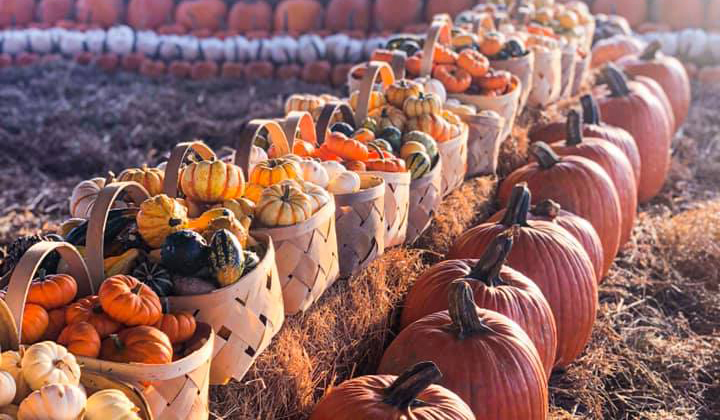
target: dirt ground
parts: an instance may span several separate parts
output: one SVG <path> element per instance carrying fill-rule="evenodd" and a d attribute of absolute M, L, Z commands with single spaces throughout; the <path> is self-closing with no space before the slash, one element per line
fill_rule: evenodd
<path fill-rule="evenodd" d="M 718 292 L 720 270 L 720 88 L 696 85 L 690 117 L 674 142 L 672 174 L 660 196 L 641 208 L 632 242 L 618 257 L 610 275 L 600 288 L 600 308 L 592 340 L 583 356 L 564 373 L 554 375 L 550 383 L 553 418 L 630 419 L 720 419 L 720 298 Z M 146 163 L 156 164 L 174 143 L 200 137 L 214 147 L 232 146 L 243 124 L 251 118 L 281 116 L 284 97 L 293 92 L 327 92 L 328 88 L 293 82 L 269 82 L 252 86 L 239 82 L 152 81 L 132 74 L 105 75 L 93 69 L 58 62 L 48 67 L 0 70 L 0 247 L 19 236 L 51 228 L 67 217 L 67 199 L 73 185 L 82 179 Z M 394 251 L 355 278 L 339 282 L 311 312 L 290 320 L 244 381 L 225 388 L 214 388 L 212 409 L 217 418 L 304 418 L 325 387 L 358 373 L 370 372 L 394 330 L 397 305 L 419 270 L 440 258 L 454 238 L 491 209 L 492 179 L 470 181 L 447 201 L 432 228 L 414 249 Z M 326 327 L 334 307 L 357 313 L 372 310 L 372 305 L 379 306 L 374 316 L 358 316 L 357 325 Z M 329 352 L 311 340 L 322 330 L 321 339 L 340 346 Z M 381 303 L 360 297 L 381 292 Z"/>

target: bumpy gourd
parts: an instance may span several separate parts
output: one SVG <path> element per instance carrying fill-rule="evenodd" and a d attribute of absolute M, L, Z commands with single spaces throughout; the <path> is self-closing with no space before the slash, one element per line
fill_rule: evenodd
<path fill-rule="evenodd" d="M 164 175 L 164 170 L 157 168 L 149 167 L 143 164 L 141 168 L 134 168 L 126 169 L 118 175 L 118 181 L 133 181 L 142 185 L 148 192 L 152 196 L 162 193 L 163 189 Z"/>
<path fill-rule="evenodd" d="M 209 256 L 210 266 L 220 286 L 224 287 L 235 283 L 242 277 L 245 258 L 241 244 L 231 232 L 225 229 L 220 229 L 213 236 L 210 243 L 210 252 Z"/>
<path fill-rule="evenodd" d="M 139 233 L 148 245 L 153 248 L 159 248 L 163 243 L 166 237 L 170 234 L 181 230 L 187 222 L 187 209 L 175 200 L 163 194 L 145 200 L 141 205 L 136 218 Z"/>
<path fill-rule="evenodd" d="M 182 172 L 180 182 L 182 190 L 188 198 L 197 201 L 207 203 L 214 203 L 229 199 L 239 198 L 243 195 L 245 184 L 244 176 L 241 168 L 233 164 L 217 160 L 211 159 L 192 163 L 185 167 Z"/>

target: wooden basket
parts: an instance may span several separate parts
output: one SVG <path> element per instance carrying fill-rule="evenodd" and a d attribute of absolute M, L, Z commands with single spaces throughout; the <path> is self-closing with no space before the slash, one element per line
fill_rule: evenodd
<path fill-rule="evenodd" d="M 571 96 L 575 96 L 579 94 L 586 76 L 590 68 L 591 58 L 592 58 L 590 53 L 586 53 L 584 58 L 578 57 L 575 63 L 575 70 L 572 87 Z"/>
<path fill-rule="evenodd" d="M 467 146 L 469 133 L 469 129 L 467 125 L 463 124 L 459 135 L 454 138 L 444 142 L 438 142 L 438 149 L 440 157 L 442 161 L 441 186 L 442 197 L 446 196 L 456 189 L 461 185 L 465 178 L 467 170 L 468 150 Z"/>
<path fill-rule="evenodd" d="M 501 116 L 494 116 L 479 114 L 477 115 L 459 115 L 469 127 L 467 151 L 467 176 L 471 177 L 496 173 L 501 142 L 505 140 L 502 136 L 505 119 Z"/>
<path fill-rule="evenodd" d="M 542 49 L 534 48 L 534 66 L 532 88 L 528 100 L 528 104 L 535 107 L 543 108 L 555 102 L 559 99 L 561 92 L 562 64 L 562 53 L 560 49 L 556 48 L 548 48 Z"/>
<path fill-rule="evenodd" d="M 76 357 L 85 371 L 101 374 L 122 380 L 137 388 L 146 400 L 155 419 L 207 419 L 209 415 L 208 394 L 210 364 L 213 348 L 214 333 L 208 324 L 199 323 L 194 339 L 198 344 L 197 350 L 181 359 L 166 365 L 151 365 L 135 363 L 119 363 L 84 357 Z M 7 306 L 13 317 L 15 327 L 22 324 L 23 310 L 30 285 L 44 258 L 52 252 L 56 250 L 68 265 L 70 274 L 77 280 L 78 288 L 77 297 L 83 297 L 93 294 L 95 288 L 87 268 L 81 256 L 72 245 L 62 242 L 39 242 L 31 247 L 23 256 L 11 276 L 7 294 Z M 21 331 L 16 330 L 16 336 L 10 339 L 13 349 L 19 349 Z M 93 211 L 99 207 L 95 205 Z"/>
<path fill-rule="evenodd" d="M 523 110 L 528 100 L 529 95 L 532 88 L 533 79 L 534 63 L 535 59 L 533 50 L 529 50 L 525 56 L 512 58 L 505 60 L 494 60 L 490 61 L 491 67 L 500 70 L 506 70 L 518 77 L 520 81 L 521 91 L 519 98 L 519 109 Z"/>
<path fill-rule="evenodd" d="M 276 261 L 283 297 L 285 315 L 288 315 L 307 310 L 337 278 L 339 274 L 338 246 L 335 225 L 335 202 L 330 201 L 307 220 L 295 225 L 284 227 L 251 229 L 251 235 L 266 235 L 272 238 L 276 251 Z M 250 147 L 254 138 L 264 129 L 268 130 L 269 139 L 275 147 L 279 157 L 289 152 L 287 139 L 282 128 L 277 122 L 269 120 L 251 120 L 241 135 L 236 148 L 235 163 L 246 171 L 249 164 Z"/>
<path fill-rule="evenodd" d="M 265 249 L 265 254 L 256 268 L 231 285 L 214 290 L 210 293 L 190 296 L 174 296 L 161 298 L 169 311 L 187 311 L 194 314 L 198 322 L 208 323 L 216 333 L 209 384 L 226 384 L 232 378 L 240 381 L 256 358 L 269 344 L 282 325 L 284 318 L 282 295 L 275 259 L 275 252 L 273 244 L 269 237 L 255 237 Z M 96 202 L 97 213 L 93 211 L 88 225 L 87 252 L 88 267 L 94 284 L 98 285 L 105 277 L 103 265 L 103 238 L 107 213 L 115 200 L 123 193 L 130 193 L 131 199 L 138 205 L 147 198 L 147 193 L 137 183 L 112 183 L 99 192 Z M 172 159 L 179 154 L 184 155 L 191 149 L 202 149 L 203 145 L 196 142 L 178 144 L 171 155 L 171 162 L 183 162 Z M 166 180 L 171 179 L 171 185 L 176 185 L 172 175 L 178 173 L 174 163 L 167 166 Z"/>
<path fill-rule="evenodd" d="M 411 181 L 409 194 L 410 206 L 410 210 L 407 230 L 406 243 L 411 244 L 415 242 L 425 230 L 429 227 L 437 209 L 443 198 L 442 191 L 443 172 L 442 167 L 444 158 L 440 157 L 434 167 L 429 173 L 422 177 Z"/>
<path fill-rule="evenodd" d="M 139 389 L 131 385 L 104 375 L 84 369 L 81 373 L 80 383 L 85 389 L 88 396 L 98 391 L 110 389 L 114 389 L 123 392 L 128 398 L 139 410 L 137 413 L 140 418 L 144 420 L 152 420 L 155 418 L 152 414 L 151 409 L 145 397 Z"/>
<path fill-rule="evenodd" d="M 562 49 L 561 66 L 561 71 L 562 75 L 561 80 L 561 89 L 560 98 L 565 99 L 571 97 L 573 84 L 575 79 L 576 63 L 577 59 L 579 58 L 576 51 L 577 47 L 570 45 Z"/>

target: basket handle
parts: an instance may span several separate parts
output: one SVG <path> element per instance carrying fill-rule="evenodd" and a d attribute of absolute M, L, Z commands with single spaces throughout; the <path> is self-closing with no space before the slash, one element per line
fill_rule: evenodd
<path fill-rule="evenodd" d="M 392 69 L 388 63 L 379 61 L 370 61 L 361 82 L 358 94 L 358 100 L 355 112 L 355 125 L 359 126 L 369 113 L 369 104 L 374 85 L 376 80 L 379 76 L 384 89 L 394 83 L 395 79 Z"/>
<path fill-rule="evenodd" d="M 267 129 L 269 136 L 269 141 L 275 146 L 278 156 L 283 156 L 291 152 L 285 132 L 281 126 L 277 121 L 264 119 L 254 119 L 247 123 L 236 144 L 234 158 L 234 164 L 242 168 L 245 178 L 249 180 L 249 175 L 248 171 L 253 140 L 263 129 Z"/>
<path fill-rule="evenodd" d="M 319 146 L 323 144 L 333 116 L 339 111 L 341 114 L 343 121 L 355 128 L 355 117 L 352 109 L 348 104 L 337 102 L 328 103 L 323 106 L 315 126 L 316 132 L 317 145 Z"/>
<path fill-rule="evenodd" d="M 21 328 L 25 303 L 30 286 L 45 257 L 54 251 L 58 252 L 63 260 L 68 264 L 70 274 L 76 279 L 79 296 L 86 296 L 94 294 L 94 288 L 86 265 L 82 257 L 74 246 L 65 242 L 59 242 L 41 241 L 29 248 L 23 255 L 12 273 L 9 283 L 5 302 L 14 322 L 15 337 L 9 337 L 9 345 L 14 349 L 18 350 L 22 332 Z"/>
<path fill-rule="evenodd" d="M 301 137 L 301 139 L 310 143 L 317 148 L 318 144 L 314 120 L 311 115 L 306 111 L 292 111 L 287 114 L 284 120 L 281 120 L 282 127 L 285 134 L 286 139 L 289 144 L 290 151 L 292 151 L 295 142 L 296 134 L 299 130 Z"/>
<path fill-rule="evenodd" d="M 441 37 L 448 37 L 452 28 L 447 23 L 441 20 L 434 20 L 428 30 L 425 41 L 423 51 L 423 57 L 421 62 L 420 77 L 426 77 L 431 75 L 435 47 L 438 43 Z"/>
<path fill-rule="evenodd" d="M 140 184 L 135 182 L 118 182 L 108 185 L 99 192 L 90 214 L 86 239 L 86 260 L 89 274 L 94 288 L 98 288 L 105 278 L 104 261 L 104 237 L 108 215 L 113 204 L 120 195 L 125 192 L 129 195 L 133 202 L 139 206 L 142 202 L 151 197 L 146 189 Z"/>
<path fill-rule="evenodd" d="M 390 65 L 393 71 L 396 80 L 405 78 L 406 72 L 406 67 L 407 55 L 405 51 L 399 50 L 393 50 Z"/>
<path fill-rule="evenodd" d="M 216 154 L 203 142 L 199 140 L 178 143 L 172 150 L 166 166 L 163 185 L 163 192 L 170 197 L 174 198 L 178 196 L 178 180 L 180 176 L 180 170 L 183 162 L 188 154 L 191 150 L 196 152 L 204 159 L 211 159 L 216 158 Z"/>

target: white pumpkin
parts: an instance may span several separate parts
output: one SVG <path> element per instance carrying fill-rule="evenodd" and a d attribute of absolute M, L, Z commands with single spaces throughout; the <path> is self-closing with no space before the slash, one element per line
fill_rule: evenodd
<path fill-rule="evenodd" d="M 363 57 L 363 41 L 358 39 L 351 38 L 348 42 L 345 53 L 344 62 L 351 63 L 356 63 L 362 61 Z"/>
<path fill-rule="evenodd" d="M 32 390 L 37 390 L 48 384 L 65 384 L 78 385 L 81 373 L 80 368 L 74 355 L 68 352 L 67 348 L 50 341 L 45 341 L 31 345 L 25 352 L 22 359 L 22 373 L 25 380 Z"/>
<path fill-rule="evenodd" d="M 137 414 L 139 410 L 131 400 L 121 391 L 114 389 L 107 389 L 95 393 L 88 398 L 85 408 L 85 420 L 139 420 L 140 418 Z"/>
<path fill-rule="evenodd" d="M 369 38 L 364 41 L 363 50 L 363 55 L 365 59 L 369 59 L 374 51 L 377 49 L 381 49 L 385 47 L 386 43 L 386 39 L 381 37 L 374 36 Z"/>
<path fill-rule="evenodd" d="M 255 166 L 259 163 L 263 161 L 268 160 L 268 156 L 265 150 L 258 146 L 252 145 L 250 154 L 249 159 L 249 164 L 248 173 L 252 173 Z"/>
<path fill-rule="evenodd" d="M 16 387 L 15 380 L 12 374 L 6 371 L 0 371 L 0 407 L 8 405 L 12 403 L 15 398 L 16 394 Z"/>
<path fill-rule="evenodd" d="M 333 62 L 345 62 L 347 55 L 350 42 L 350 38 L 345 34 L 338 33 L 325 37 L 324 41 L 326 46 L 327 52 L 329 59 Z"/>
<path fill-rule="evenodd" d="M 353 193 L 359 191 L 361 187 L 361 180 L 358 174 L 352 171 L 345 171 L 332 178 L 328 185 L 328 191 L 334 194 L 344 194 Z"/>
<path fill-rule="evenodd" d="M 107 34 L 104 30 L 100 29 L 95 29 L 86 31 L 85 47 L 87 51 L 100 54 L 104 52 L 105 43 Z"/>
<path fill-rule="evenodd" d="M 49 53 L 52 49 L 52 38 L 51 31 L 34 28 L 32 28 L 27 30 L 28 37 L 30 46 L 32 51 L 36 53 L 42 54 Z"/>
<path fill-rule="evenodd" d="M 421 78 L 417 78 L 414 80 L 422 85 L 426 93 L 433 93 L 441 99 L 441 103 L 445 103 L 447 99 L 447 92 L 443 84 L 439 80 L 429 77 L 425 77 Z"/>
<path fill-rule="evenodd" d="M 191 36 L 183 36 L 178 38 L 178 46 L 180 51 L 181 57 L 185 60 L 192 61 L 200 58 L 200 43 L 197 37 Z"/>
<path fill-rule="evenodd" d="M 303 181 L 301 184 L 302 190 L 310 199 L 312 206 L 312 212 L 315 213 L 319 209 L 329 202 L 331 197 L 327 191 L 323 188 L 311 182 Z"/>
<path fill-rule="evenodd" d="M 18 403 L 32 392 L 32 391 L 26 382 L 22 373 L 22 356 L 16 351 L 5 351 L 0 356 L 0 370 L 10 373 L 14 380 L 16 388 L 14 402 Z"/>
<path fill-rule="evenodd" d="M 309 34 L 301 36 L 298 40 L 298 48 L 297 59 L 303 64 L 309 63 L 324 59 L 327 52 L 327 48 L 322 38 L 317 35 Z"/>
<path fill-rule="evenodd" d="M 329 180 L 328 172 L 323 165 L 319 162 L 312 160 L 304 160 L 300 162 L 303 173 L 303 179 L 317 185 L 322 188 L 326 188 L 328 184 Z"/>
<path fill-rule="evenodd" d="M 151 58 L 154 58 L 158 53 L 160 43 L 161 39 L 154 31 L 140 31 L 136 33 L 136 42 L 135 51 L 142 53 Z"/>
<path fill-rule="evenodd" d="M 336 161 L 325 161 L 320 163 L 326 171 L 328 175 L 328 179 L 331 180 L 340 174 L 346 171 L 346 168 L 340 163 Z"/>
<path fill-rule="evenodd" d="M 69 56 L 73 56 L 83 51 L 85 38 L 83 32 L 73 31 L 66 31 L 61 34 L 59 43 L 61 52 L 65 55 Z"/>
<path fill-rule="evenodd" d="M 18 420 L 78 420 L 82 418 L 86 403 L 86 396 L 83 390 L 77 385 L 63 384 L 52 384 L 43 387 L 29 395 L 19 406 L 18 415 Z"/>
<path fill-rule="evenodd" d="M 280 65 L 296 62 L 296 60 L 298 45 L 294 38 L 287 36 L 278 36 L 273 38 L 272 39 L 270 45 L 270 57 L 273 63 Z"/>
<path fill-rule="evenodd" d="M 208 60 L 218 62 L 222 61 L 224 58 L 224 42 L 217 38 L 205 38 L 200 40 L 200 49 L 205 59 Z"/>
<path fill-rule="evenodd" d="M 106 186 L 106 178 L 97 177 L 89 180 L 82 181 L 76 185 L 73 189 L 70 200 L 70 213 L 71 217 L 80 218 L 89 218 L 92 207 L 100 190 Z M 112 206 L 115 208 L 125 207 L 120 203 L 120 207 Z"/>
<path fill-rule="evenodd" d="M 161 36 L 160 41 L 158 47 L 158 53 L 160 57 L 164 59 L 169 60 L 181 57 L 180 37 L 176 35 L 168 35 L 166 36 Z"/>
<path fill-rule="evenodd" d="M 29 45 L 28 36 L 25 31 L 14 30 L 10 30 L 5 32 L 0 52 L 8 54 L 18 54 L 27 50 Z"/>
<path fill-rule="evenodd" d="M 107 30 L 106 39 L 106 46 L 109 51 L 121 55 L 125 55 L 132 52 L 134 41 L 134 33 L 133 29 L 125 25 L 118 25 Z"/>

